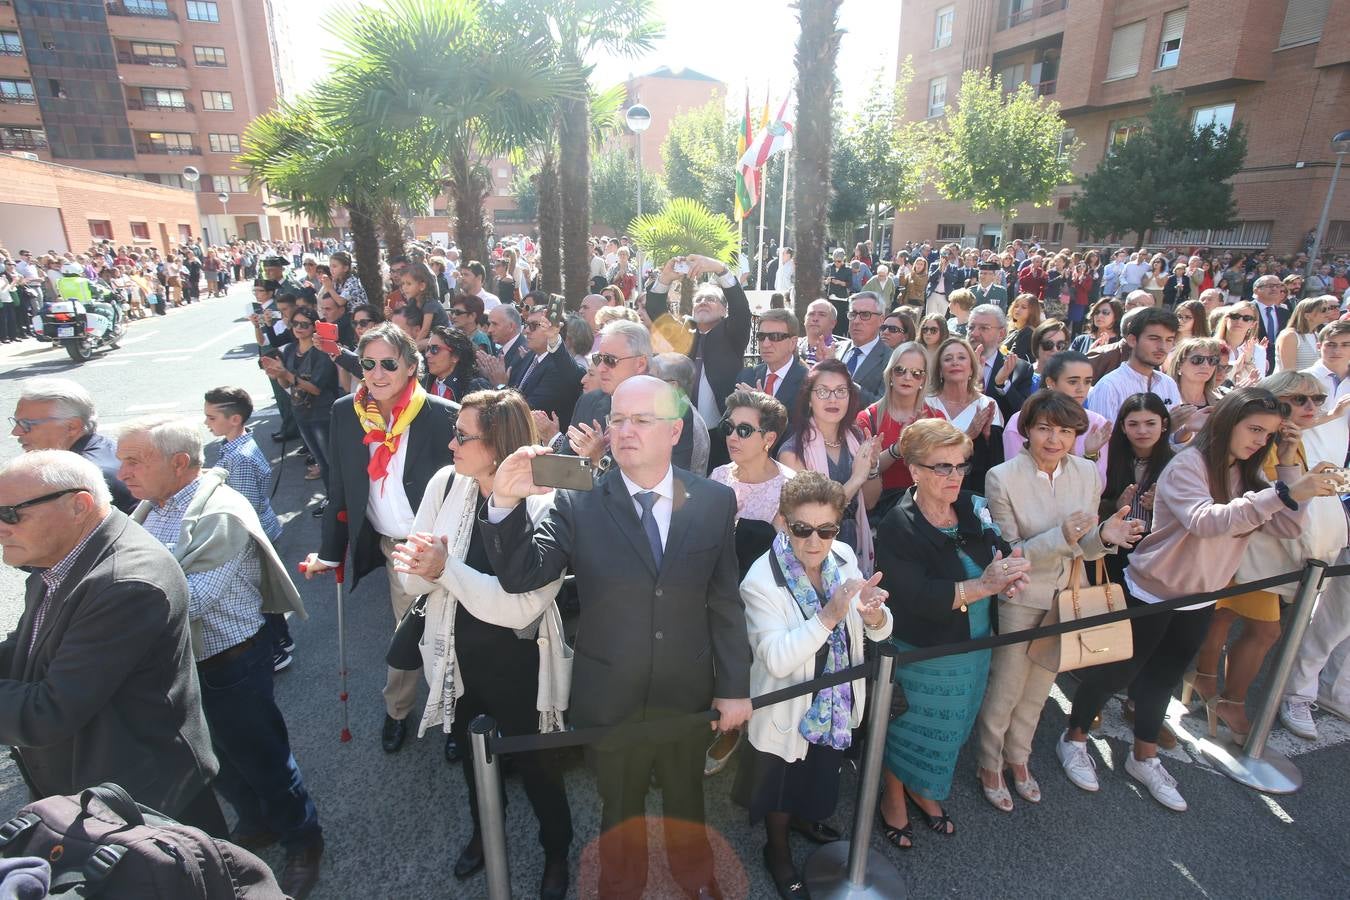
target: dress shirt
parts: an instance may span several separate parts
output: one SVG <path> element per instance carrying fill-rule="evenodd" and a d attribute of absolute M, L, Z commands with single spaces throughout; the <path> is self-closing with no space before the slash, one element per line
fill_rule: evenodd
<path fill-rule="evenodd" d="M 662 480 L 650 490 L 659 496 L 653 506 L 652 512 L 660 534 L 663 547 L 667 544 L 673 510 L 674 487 L 672 466 L 668 468 Z M 640 522 L 643 512 L 642 507 L 635 495 L 647 490 L 634 483 L 620 468 L 619 472 L 635 512 Z M 498 524 L 506 518 L 512 510 L 495 505 L 494 498 L 490 496 L 487 511 L 487 519 L 490 524 Z"/>
<path fill-rule="evenodd" d="M 275 543 L 284 529 L 271 506 L 267 491 L 267 486 L 271 478 L 270 464 L 256 443 L 250 430 L 246 429 L 239 437 L 232 440 L 222 439 L 216 465 L 228 470 L 227 484 L 247 499 L 257 514 L 263 530 L 267 537 Z"/>
<path fill-rule="evenodd" d="M 410 432 L 405 431 L 399 441 L 397 447 L 388 464 L 386 477 L 380 482 L 372 482 L 368 496 L 366 515 L 375 531 L 380 535 L 398 540 L 406 538 L 412 527 L 415 516 L 403 485 L 403 480 Z M 371 444 L 368 449 L 372 459 L 379 444 Z"/>
<path fill-rule="evenodd" d="M 1155 370 L 1147 376 L 1140 374 L 1126 361 L 1104 376 L 1093 385 L 1084 404 L 1086 408 L 1113 422 L 1124 401 L 1133 394 L 1150 392 L 1158 395 L 1169 409 L 1175 409 L 1182 402 L 1176 382 L 1166 373 Z"/>
<path fill-rule="evenodd" d="M 1345 465 L 1350 443 L 1350 416 L 1343 415 L 1304 432 L 1304 445 L 1309 455 L 1308 464 L 1313 465 L 1321 461 L 1328 461 L 1338 466 Z M 1328 396 L 1323 412 L 1331 412 L 1339 400 L 1350 394 L 1350 376 L 1338 379 L 1320 359 L 1317 363 L 1303 371 L 1316 377 L 1323 384 Z"/>
<path fill-rule="evenodd" d="M 861 352 L 856 355 L 856 363 L 850 367 L 854 373 L 867 359 L 880 340 L 879 335 L 866 344 L 854 347 Z M 854 356 L 852 347 L 842 359 L 848 367 L 850 363 L 849 357 Z"/>
<path fill-rule="evenodd" d="M 499 354 L 504 360 L 507 359 L 517 342 L 523 340 L 523 334 L 518 332 L 515 336 L 502 345 Z"/>
<path fill-rule="evenodd" d="M 779 369 L 766 373 L 765 380 L 766 390 L 768 389 L 769 375 L 777 376 L 770 394 L 776 398 L 785 378 L 796 360 L 790 357 L 788 361 Z"/>
<path fill-rule="evenodd" d="M 261 565 L 255 545 L 250 539 L 245 550 L 222 566 L 202 572 L 185 573 L 189 589 L 188 608 L 189 618 L 200 624 L 203 642 L 202 661 L 246 641 L 257 634 L 264 622 L 261 612 Z M 197 493 L 199 482 L 195 479 L 161 506 L 152 505 L 143 523 L 145 530 L 163 544 L 172 554 L 175 550 L 185 512 Z"/>
<path fill-rule="evenodd" d="M 66 556 L 53 566 L 43 571 L 40 576 L 46 589 L 42 600 L 36 610 L 27 650 L 31 653 L 49 610 L 51 599 L 71 572 L 78 555 L 86 546 L 106 518 L 106 515 Z"/>
<path fill-rule="evenodd" d="M 453 389 L 448 382 L 440 378 L 436 378 L 433 382 L 432 389 L 436 396 L 447 399 L 455 400 Z"/>
<path fill-rule="evenodd" d="M 496 307 L 501 305 L 501 301 L 496 295 L 489 292 L 481 288 L 477 295 L 484 302 L 484 313 Z"/>

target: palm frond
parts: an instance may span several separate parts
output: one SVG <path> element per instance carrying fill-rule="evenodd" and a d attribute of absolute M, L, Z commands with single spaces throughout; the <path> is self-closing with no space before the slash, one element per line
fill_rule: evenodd
<path fill-rule="evenodd" d="M 673 199 L 659 212 L 638 217 L 630 223 L 627 230 L 639 248 L 651 259 L 662 261 L 674 256 L 695 254 L 714 258 L 729 265 L 734 262 L 737 248 L 737 229 L 728 217 L 711 212 L 699 202 L 685 198 Z"/>

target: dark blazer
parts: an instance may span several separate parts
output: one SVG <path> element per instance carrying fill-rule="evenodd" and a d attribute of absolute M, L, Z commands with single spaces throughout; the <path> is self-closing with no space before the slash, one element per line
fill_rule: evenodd
<path fill-rule="evenodd" d="M 882 341 L 878 339 L 871 351 L 859 363 L 853 374 L 853 381 L 859 386 L 862 399 L 861 406 L 865 407 L 879 400 L 884 392 L 884 369 L 892 350 Z M 834 348 L 834 358 L 846 363 L 853 346 L 853 341 L 847 339 L 835 343 Z"/>
<path fill-rule="evenodd" d="M 570 705 L 572 722 L 582 728 L 707 710 L 713 698 L 748 698 L 751 656 L 743 604 L 738 587 L 734 536 L 735 496 L 729 488 L 675 467 L 673 511 L 661 567 L 658 573 L 642 526 L 620 474 L 612 469 L 588 492 L 557 490 L 554 509 L 532 530 L 522 502 L 497 526 L 481 521 L 486 548 L 504 590 L 521 593 L 544 586 L 570 569 L 575 575 L 581 610 L 576 640 Z"/>
<path fill-rule="evenodd" d="M 336 400 L 332 409 L 328 455 L 329 461 L 328 503 L 323 520 L 320 559 L 334 561 L 344 560 L 350 534 L 356 535 L 350 546 L 352 563 L 351 586 L 355 587 L 361 577 L 384 564 L 377 534 L 366 517 L 370 488 L 368 469 L 370 456 L 350 393 Z M 429 395 L 425 404 L 404 435 L 407 445 L 403 484 L 411 509 L 418 510 L 427 483 L 439 469 L 453 462 L 453 455 L 448 448 L 457 418 L 459 404 Z M 338 521 L 338 512 L 347 510 L 349 522 Z M 406 535 L 386 535 L 400 539 Z"/>
<path fill-rule="evenodd" d="M 965 280 L 960 267 L 948 264 L 943 266 L 930 268 L 928 283 L 925 293 L 925 297 L 929 296 L 936 290 L 939 276 L 943 279 L 944 293 L 948 296 L 954 291 L 964 286 Z"/>
<path fill-rule="evenodd" d="M 781 381 L 774 396 L 785 406 L 790 416 L 793 414 L 798 394 L 808 373 L 807 367 L 800 359 L 794 357 L 791 367 Z M 757 385 L 765 381 L 768 375 L 767 364 L 761 363 L 755 366 L 744 368 L 737 380 L 741 383 Z"/>
<path fill-rule="evenodd" d="M 877 571 L 883 573 L 881 587 L 889 592 L 887 603 L 894 617 L 893 638 L 915 646 L 924 647 L 970 640 L 968 615 L 953 607 L 957 582 L 969 578 L 957 554 L 958 541 L 942 533 L 925 519 L 914 500 L 915 488 L 909 488 L 879 524 L 875 546 Z M 982 571 L 992 561 L 996 550 L 1010 556 L 1011 546 L 979 520 L 973 508 L 973 494 L 963 491 L 955 502 L 960 545 Z M 997 598 L 990 602 L 993 630 L 997 633 Z"/>
<path fill-rule="evenodd" d="M 1268 375 L 1273 373 L 1276 362 L 1275 342 L 1279 332 L 1285 328 L 1291 316 L 1291 310 L 1282 303 L 1274 307 L 1277 319 L 1279 331 L 1275 334 L 1270 334 L 1266 326 L 1266 308 L 1263 304 L 1256 302 L 1258 321 L 1258 339 L 1268 339 L 1269 343 L 1266 353 L 1266 370 L 1262 375 Z"/>
<path fill-rule="evenodd" d="M 117 445 L 115 441 L 95 432 L 83 436 L 70 447 L 70 451 L 79 455 L 92 462 L 99 467 L 111 492 L 113 505 L 125 513 L 130 513 L 136 506 L 138 502 L 130 493 L 128 488 L 118 477 L 120 463 L 116 455 Z"/>
<path fill-rule="evenodd" d="M 1006 423 L 1012 414 L 1019 411 L 1032 393 L 1032 366 L 1024 359 L 1019 359 L 1010 378 L 1001 392 L 995 385 L 994 380 L 1004 363 L 1006 355 L 1000 350 L 996 355 L 989 376 L 984 385 L 984 392 L 995 399 Z"/>
<path fill-rule="evenodd" d="M 188 587 L 180 566 L 162 544 L 115 509 L 95 530 L 50 604 L 31 655 L 28 651 L 35 613 L 46 592 L 39 572 L 28 576 L 24 614 L 0 647 L 0 741 L 16 748 L 21 766 L 35 796 L 75 793 L 104 781 L 117 782 L 145 805 L 175 816 L 206 787 L 218 768 L 201 708 L 187 613 Z"/>
<path fill-rule="evenodd" d="M 510 349 L 504 352 L 499 348 L 497 354 L 503 358 L 507 371 L 507 386 L 516 387 L 524 373 L 530 355 L 523 332 L 511 343 Z"/>
<path fill-rule="evenodd" d="M 687 354 L 692 359 L 703 358 L 703 371 L 713 391 L 719 412 L 725 411 L 725 398 L 735 390 L 735 385 L 744 365 L 744 359 L 749 339 L 752 321 L 748 299 L 738 283 L 723 289 L 728 311 L 726 317 L 706 333 L 695 332 Z M 644 296 L 647 312 L 653 323 L 653 331 L 669 331 L 675 323 L 669 312 L 668 293 L 650 291 Z M 666 322 L 657 324 L 664 315 Z"/>
<path fill-rule="evenodd" d="M 573 410 L 581 393 L 581 381 L 585 373 L 568 352 L 564 343 L 560 342 L 533 370 L 528 370 L 534 354 L 527 355 L 526 360 L 520 367 L 520 380 L 517 388 L 524 396 L 531 409 L 553 414 L 558 419 L 560 430 L 564 431 L 568 428 Z"/>

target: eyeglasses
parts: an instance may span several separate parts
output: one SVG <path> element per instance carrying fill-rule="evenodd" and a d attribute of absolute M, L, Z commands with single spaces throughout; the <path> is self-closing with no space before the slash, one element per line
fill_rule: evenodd
<path fill-rule="evenodd" d="M 620 362 L 640 357 L 635 355 L 618 357 L 613 354 L 596 352 L 591 354 L 590 359 L 591 363 L 596 366 L 604 366 L 610 368 L 615 368 Z"/>
<path fill-rule="evenodd" d="M 888 334 L 895 334 L 904 332 L 905 330 L 902 326 L 894 325 L 882 325 L 880 330 Z"/>
<path fill-rule="evenodd" d="M 26 434 L 31 433 L 32 429 L 38 425 L 56 421 L 63 421 L 65 417 L 50 416 L 41 418 L 29 419 L 16 418 L 11 416 L 9 419 L 12 427 L 17 427 Z"/>
<path fill-rule="evenodd" d="M 449 312 L 451 315 L 458 316 L 463 316 L 470 315 L 470 311 L 464 308 L 451 308 Z"/>
<path fill-rule="evenodd" d="M 88 491 L 84 488 L 70 488 L 51 493 L 13 505 L 5 506 L 0 506 L 0 522 L 10 525 L 17 525 L 20 520 L 19 510 L 45 503 L 69 494 Z"/>
<path fill-rule="evenodd" d="M 846 385 L 833 389 L 819 387 L 815 388 L 812 392 L 815 397 L 822 400 L 833 399 L 848 399 L 850 392 L 850 386 Z"/>
<path fill-rule="evenodd" d="M 775 343 L 781 342 L 789 339 L 793 336 L 786 332 L 756 332 L 755 337 L 756 341 L 769 341 Z"/>
<path fill-rule="evenodd" d="M 1062 351 L 1068 348 L 1068 343 L 1064 341 L 1044 341 L 1040 343 L 1041 351 L 1049 352 L 1052 351 Z"/>
<path fill-rule="evenodd" d="M 892 377 L 907 375 L 915 380 L 922 381 L 926 376 L 926 369 L 918 368 L 912 369 L 898 366 L 892 370 Z"/>
<path fill-rule="evenodd" d="M 1232 313 L 1227 314 L 1227 318 L 1231 320 L 1238 320 L 1250 323 L 1256 322 L 1257 318 L 1251 314 Z"/>
<path fill-rule="evenodd" d="M 724 421 L 720 423 L 719 430 L 725 437 L 729 437 L 734 434 L 743 439 L 748 439 L 754 434 L 758 433 L 762 434 L 767 433 L 765 429 L 755 427 L 745 422 L 737 423 L 733 423 L 729 421 Z"/>
<path fill-rule="evenodd" d="M 464 445 L 471 442 L 483 439 L 483 435 L 475 435 L 467 434 L 456 426 L 453 431 L 455 441 L 461 445 Z"/>
<path fill-rule="evenodd" d="M 291 325 L 292 330 L 301 329 L 312 330 L 314 327 L 314 323 L 306 320 L 293 318 Z"/>
<path fill-rule="evenodd" d="M 1299 394 L 1283 395 L 1283 400 L 1293 406 L 1304 406 L 1310 404 L 1320 408 L 1327 401 L 1327 394 L 1317 394 L 1311 395 Z"/>
<path fill-rule="evenodd" d="M 1186 360 L 1191 364 L 1197 366 L 1217 366 L 1220 361 L 1220 356 L 1191 355 Z"/>
<path fill-rule="evenodd" d="M 787 525 L 791 534 L 798 539 L 809 539 L 813 533 L 819 536 L 822 540 L 831 541 L 838 535 L 841 529 L 839 524 L 831 524 L 815 526 L 798 521 L 789 521 Z"/>
<path fill-rule="evenodd" d="M 450 348 L 437 344 L 428 344 L 428 345 L 424 352 L 428 356 L 435 356 L 444 353 L 448 353 L 452 352 Z"/>
<path fill-rule="evenodd" d="M 652 426 L 661 421 L 674 421 L 679 417 L 665 416 L 659 416 L 652 414 L 638 414 L 630 416 L 619 415 L 609 417 L 608 424 L 611 430 L 620 430 L 630 425 L 637 428 L 644 429 Z"/>
<path fill-rule="evenodd" d="M 910 465 L 930 470 L 940 477 L 947 478 L 954 474 L 958 474 L 964 476 L 970 472 L 973 466 L 969 460 L 960 464 L 941 463 L 932 465 L 917 463 L 911 463 Z"/>
<path fill-rule="evenodd" d="M 360 363 L 362 369 L 368 372 L 373 371 L 378 366 L 389 372 L 397 372 L 401 364 L 400 360 L 392 358 L 373 359 L 369 358 L 361 358 Z"/>
<path fill-rule="evenodd" d="M 847 314 L 847 318 L 851 320 L 858 320 L 867 321 L 882 314 L 876 312 L 857 310 L 850 310 Z"/>
<path fill-rule="evenodd" d="M 373 319 L 353 319 L 353 327 L 359 329 L 369 327 L 373 324 Z"/>
<path fill-rule="evenodd" d="M 541 328 L 548 327 L 549 323 L 545 321 L 539 321 L 531 321 L 524 323 L 524 330 L 531 333 Z"/>

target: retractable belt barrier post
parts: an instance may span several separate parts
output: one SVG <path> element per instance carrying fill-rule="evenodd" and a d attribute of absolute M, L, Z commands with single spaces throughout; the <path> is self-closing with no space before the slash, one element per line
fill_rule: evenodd
<path fill-rule="evenodd" d="M 907 894 L 900 872 L 887 858 L 869 846 L 879 792 L 888 718 L 894 686 L 893 676 L 897 651 L 889 642 L 880 645 L 875 676 L 868 692 L 868 729 L 851 839 L 822 845 L 808 859 L 804 868 L 804 877 L 810 896 L 819 900 L 842 900 L 846 898 L 878 898 L 882 900 L 902 900 Z"/>
<path fill-rule="evenodd" d="M 500 764 L 487 745 L 489 737 L 495 734 L 497 726 L 494 718 L 481 714 L 471 722 L 469 729 L 473 755 L 476 793 L 480 817 L 488 900 L 507 900 L 511 897 L 508 859 L 507 855 Z"/>

